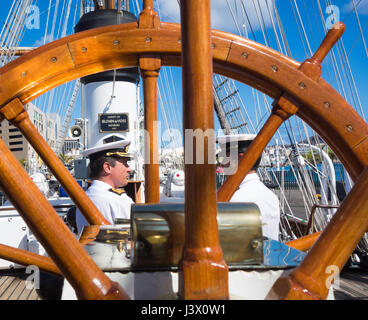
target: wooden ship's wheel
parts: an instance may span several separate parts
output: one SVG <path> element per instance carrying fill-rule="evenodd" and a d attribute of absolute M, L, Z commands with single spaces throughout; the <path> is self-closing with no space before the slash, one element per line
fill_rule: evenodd
<path fill-rule="evenodd" d="M 274 99 L 273 109 L 270 117 L 240 162 L 237 174 L 230 177 L 216 195 L 215 176 L 215 165 L 210 163 L 200 164 L 185 164 L 186 184 L 193 186 L 186 189 L 185 200 L 186 239 L 179 271 L 179 294 L 184 299 L 228 299 L 228 270 L 219 244 L 216 217 L 216 201 L 228 201 L 233 193 L 280 125 L 290 116 L 296 115 L 312 127 L 331 147 L 355 181 L 355 185 L 301 264 L 289 276 L 278 279 L 268 297 L 282 299 L 325 299 L 328 292 L 325 283 L 329 275 L 325 269 L 332 265 L 341 269 L 367 228 L 368 152 L 368 126 L 346 101 L 327 83 L 321 78 L 321 62 L 344 31 L 344 24 L 335 24 L 314 56 L 302 63 L 297 62 L 255 42 L 227 33 L 210 29 L 209 1 L 186 0 L 181 2 L 182 25 L 160 22 L 153 8 L 153 0 L 145 0 L 138 22 L 89 30 L 75 34 L 40 47 L 8 64 L 0 69 L 0 118 L 8 120 L 20 129 L 92 225 L 108 224 L 96 208 L 39 134 L 29 119 L 24 105 L 45 92 L 65 82 L 101 71 L 127 67 L 139 66 L 143 80 L 145 104 L 145 129 L 153 133 L 152 124 L 157 117 L 156 94 L 157 79 L 161 66 L 183 66 L 183 89 L 184 129 L 213 129 L 212 71 L 245 83 L 263 92 Z M 127 295 L 117 283 L 113 282 L 100 270 L 42 195 L 4 143 L 0 140 L 0 185 L 48 253 L 50 259 L 13 248 L 0 246 L 1 257 L 25 264 L 35 264 L 52 273 L 65 275 L 80 299 L 128 299 Z M 150 164 L 145 167 L 146 183 L 146 202 L 159 203 L 158 165 Z M 151 153 L 158 141 L 151 135 Z M 208 150 L 206 143 L 203 150 Z"/>

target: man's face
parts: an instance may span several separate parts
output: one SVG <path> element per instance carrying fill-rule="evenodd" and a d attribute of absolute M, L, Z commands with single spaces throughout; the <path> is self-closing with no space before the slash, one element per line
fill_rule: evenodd
<path fill-rule="evenodd" d="M 110 176 L 111 180 L 113 183 L 115 188 L 123 187 L 127 185 L 128 183 L 129 178 L 131 170 L 131 169 L 128 164 L 128 159 L 122 158 L 116 160 L 115 165 L 116 166 L 110 167 Z"/>

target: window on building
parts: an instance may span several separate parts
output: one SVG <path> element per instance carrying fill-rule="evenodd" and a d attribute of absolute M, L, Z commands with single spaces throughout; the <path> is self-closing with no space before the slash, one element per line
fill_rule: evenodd
<path fill-rule="evenodd" d="M 22 138 L 24 136 L 20 135 L 10 135 L 9 138 L 10 139 Z"/>
<path fill-rule="evenodd" d="M 19 129 L 17 128 L 11 128 L 13 129 L 9 129 L 9 133 L 12 132 L 19 132 Z"/>
<path fill-rule="evenodd" d="M 23 148 L 10 148 L 10 151 L 23 151 Z"/>
<path fill-rule="evenodd" d="M 12 141 L 14 142 L 9 142 L 9 145 L 18 145 L 23 144 L 23 141 Z"/>

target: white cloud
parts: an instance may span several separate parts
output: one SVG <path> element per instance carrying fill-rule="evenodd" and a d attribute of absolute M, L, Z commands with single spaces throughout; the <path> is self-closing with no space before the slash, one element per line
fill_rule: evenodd
<path fill-rule="evenodd" d="M 36 40 L 34 44 L 33 43 L 33 47 L 38 47 L 42 46 L 47 43 L 52 42 L 54 40 L 52 35 L 51 34 L 47 34 L 49 35 L 46 35 L 46 39 L 45 40 L 45 36 L 41 37 L 41 39 Z"/>
<path fill-rule="evenodd" d="M 361 15 L 368 15 L 368 1 L 364 0 L 355 0 L 355 2 L 358 14 Z M 350 2 L 343 5 L 341 10 L 342 10 L 343 13 L 348 14 L 352 12 L 354 13 L 354 7 L 352 2 L 350 0 Z"/>
<path fill-rule="evenodd" d="M 154 6 L 160 16 L 160 19 L 164 21 L 171 22 L 180 23 L 180 11 L 179 7 L 178 2 L 177 0 L 155 0 L 156 4 Z"/>
<path fill-rule="evenodd" d="M 212 28 L 230 32 L 237 33 L 239 28 L 244 36 L 244 27 L 250 32 L 249 20 L 253 30 L 256 31 L 261 29 L 260 22 L 264 28 L 264 25 L 269 28 L 271 25 L 270 13 L 274 19 L 274 10 L 271 0 L 211 0 L 211 18 Z M 161 21 L 166 21 L 180 23 L 180 12 L 178 2 L 177 0 L 156 0 L 156 8 L 158 8 Z M 236 25 L 237 22 L 238 27 Z"/>

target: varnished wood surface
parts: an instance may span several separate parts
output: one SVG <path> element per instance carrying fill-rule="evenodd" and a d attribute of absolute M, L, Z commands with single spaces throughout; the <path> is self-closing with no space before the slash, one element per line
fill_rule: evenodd
<path fill-rule="evenodd" d="M 185 162 L 185 185 L 190 187 L 185 189 L 185 241 L 182 258 L 179 264 L 179 298 L 190 300 L 197 299 L 228 299 L 229 295 L 228 286 L 228 270 L 219 241 L 217 218 L 215 167 L 214 161 L 215 149 L 214 137 L 203 138 L 203 143 L 184 138 L 184 156 L 186 160 L 191 153 L 192 161 Z M 214 129 L 213 100 L 212 54 L 210 20 L 210 0 L 189 0 L 181 3 L 182 53 L 183 123 L 184 137 L 187 130 L 197 130 L 203 133 Z M 204 158 L 199 159 L 198 153 Z"/>
<path fill-rule="evenodd" d="M 160 203 L 160 193 L 159 188 L 160 184 L 159 177 L 159 156 L 158 139 L 157 96 L 157 81 L 161 64 L 161 60 L 156 56 L 148 55 L 144 55 L 139 58 L 140 69 L 143 82 L 144 110 L 144 127 L 145 131 L 144 142 L 145 167 L 144 165 L 145 175 L 145 203 Z"/>

